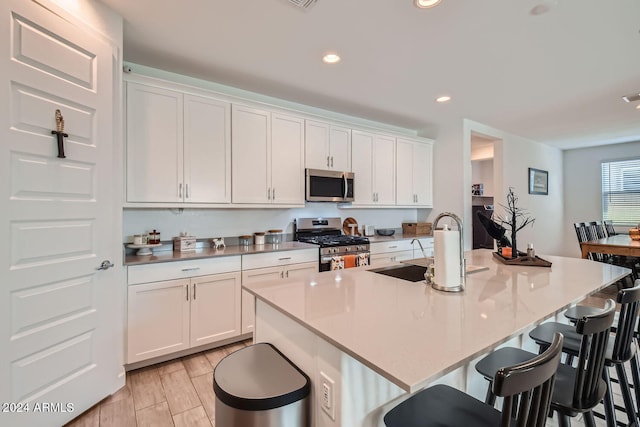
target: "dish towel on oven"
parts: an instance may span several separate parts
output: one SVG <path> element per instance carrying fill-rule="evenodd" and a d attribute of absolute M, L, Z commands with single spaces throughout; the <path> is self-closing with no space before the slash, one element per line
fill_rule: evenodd
<path fill-rule="evenodd" d="M 344 258 L 344 268 L 352 268 L 356 267 L 356 259 L 357 255 L 353 254 L 354 255 L 345 255 Z"/>
<path fill-rule="evenodd" d="M 331 258 L 331 270 L 337 270 L 344 269 L 345 265 L 344 260 L 342 256 L 335 256 Z"/>
<path fill-rule="evenodd" d="M 368 266 L 369 264 L 369 259 L 368 254 L 364 253 L 360 253 L 362 254 L 358 254 L 357 265 L 358 266 Z"/>

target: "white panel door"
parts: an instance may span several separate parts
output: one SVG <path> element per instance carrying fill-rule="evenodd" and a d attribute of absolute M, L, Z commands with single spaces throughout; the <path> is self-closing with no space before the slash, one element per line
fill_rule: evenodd
<path fill-rule="evenodd" d="M 270 192 L 270 173 L 268 165 L 270 164 L 270 151 L 271 127 L 270 115 L 268 111 L 237 105 L 232 105 L 232 133 L 233 137 L 232 152 L 232 203 L 268 203 Z"/>
<path fill-rule="evenodd" d="M 190 279 L 175 280 L 128 286 L 128 292 L 127 363 L 132 363 L 190 348 L 189 324 L 190 302 Z"/>
<path fill-rule="evenodd" d="M 376 205 L 392 205 L 396 204 L 395 189 L 395 138 L 377 135 L 375 138 L 373 154 L 373 185 L 376 195 Z"/>
<path fill-rule="evenodd" d="M 398 139 L 396 149 L 397 156 L 396 193 L 396 201 L 397 205 L 415 205 L 415 193 L 413 187 L 413 142 Z"/>
<path fill-rule="evenodd" d="M 277 204 L 297 204 L 304 205 L 304 184 L 304 120 L 298 117 L 272 113 L 271 160 L 271 202 Z"/>
<path fill-rule="evenodd" d="M 121 265 L 120 234 L 112 176 L 122 171 L 113 169 L 114 109 L 114 59 L 111 47 L 68 17 L 62 18 L 33 1 L 5 0 L 0 3 L 0 131 L 1 197 L 0 262 L 0 402 L 23 402 L 32 405 L 43 402 L 73 406 L 73 412 L 0 413 L 0 424 L 8 426 L 42 426 L 62 425 L 125 384 L 122 374 L 122 265 L 103 270 L 96 269 L 105 259 Z M 64 158 L 60 157 L 52 130 L 56 129 L 55 110 L 60 110 L 65 122 Z"/>
<path fill-rule="evenodd" d="M 432 189 L 432 145 L 428 144 L 416 143 L 414 146 L 414 191 L 416 195 L 416 204 L 423 206 L 432 206 L 433 202 Z"/>
<path fill-rule="evenodd" d="M 184 180 L 185 184 L 184 199 L 185 203 L 229 203 L 231 199 L 231 132 L 230 125 L 231 107 L 229 103 L 214 99 L 190 95 L 184 95 Z"/>
<path fill-rule="evenodd" d="M 305 278 L 309 276 L 309 274 L 318 273 L 319 266 L 317 262 L 310 262 L 308 263 L 294 264 L 285 267 L 284 274 L 285 278 Z"/>
<path fill-rule="evenodd" d="M 182 94 L 171 90 L 127 82 L 126 124 L 127 202 L 182 202 L 184 189 L 183 172 L 183 134 L 182 130 L 183 110 Z"/>
<path fill-rule="evenodd" d="M 374 135 L 369 133 L 354 130 L 352 133 L 352 171 L 355 175 L 354 186 L 354 205 L 375 205 L 375 197 L 373 183 L 373 153 Z"/>
<path fill-rule="evenodd" d="M 305 121 L 305 168 L 326 170 L 330 168 L 329 141 L 329 125 L 321 122 Z"/>
<path fill-rule="evenodd" d="M 190 345 L 193 347 L 241 335 L 241 272 L 197 277 L 191 278 L 191 332 Z"/>
<path fill-rule="evenodd" d="M 351 171 L 351 129 L 333 126 L 330 129 L 329 143 L 330 165 L 330 169 L 340 171 Z"/>

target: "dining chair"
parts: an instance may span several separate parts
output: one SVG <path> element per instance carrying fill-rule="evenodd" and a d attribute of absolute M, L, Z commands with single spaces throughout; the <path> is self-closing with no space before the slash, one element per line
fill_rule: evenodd
<path fill-rule="evenodd" d="M 584 424 L 588 427 L 595 427 L 595 422 L 593 410 L 604 397 L 607 392 L 607 383 L 603 377 L 605 366 L 605 354 L 611 327 L 614 320 L 616 305 L 613 300 L 607 299 L 603 310 L 581 318 L 577 320 L 575 331 L 579 337 L 578 346 L 579 350 L 575 366 L 563 363 L 559 365 L 554 384 L 550 408 L 558 414 L 558 423 L 560 427 L 569 427 L 571 418 L 583 413 Z M 510 347 L 505 347 L 497 350 L 480 360 L 476 365 L 476 370 L 490 382 L 485 403 L 492 404 L 496 401 L 493 384 L 493 378 L 501 366 L 514 364 L 530 358 L 532 353 L 518 348 Z M 608 427 L 616 427 L 616 421 L 610 417 L 606 421 Z"/>
<path fill-rule="evenodd" d="M 603 223 L 605 227 L 606 233 L 607 231 L 607 236 L 612 236 L 617 234 L 614 227 L 613 222 L 610 220 L 604 220 Z"/>
<path fill-rule="evenodd" d="M 638 425 L 637 408 L 640 397 L 640 378 L 637 351 L 634 336 L 637 331 L 637 321 L 640 308 L 640 280 L 636 280 L 634 287 L 619 290 L 617 296 L 619 310 L 616 314 L 612 328 L 614 335 L 614 340 L 609 342 L 605 356 L 605 368 L 604 376 L 608 388 L 608 392 L 604 400 L 605 418 L 614 417 L 616 406 L 613 399 L 612 384 L 608 369 L 610 367 L 615 367 L 617 379 L 625 407 L 616 407 L 623 410 L 628 417 L 629 425 Z M 575 326 L 554 322 L 550 322 L 537 326 L 528 335 L 544 350 L 551 342 L 556 332 L 562 333 L 565 337 L 563 352 L 569 356 L 574 357 L 578 355 L 580 337 L 575 331 Z M 566 317 L 574 321 L 582 317 L 593 313 L 594 307 L 586 306 L 574 306 L 565 312 Z M 625 367 L 629 363 L 634 386 L 635 396 L 635 405 Z"/>
<path fill-rule="evenodd" d="M 504 398 L 501 411 L 461 391 L 447 385 L 438 385 L 427 388 L 415 394 L 392 409 L 384 416 L 384 422 L 387 427 L 498 427 L 523 426 L 544 427 L 549 410 L 555 376 L 559 365 L 563 339 L 562 334 L 557 334 L 548 349 L 540 355 L 532 354 L 528 359 L 497 369 L 492 377 L 493 390 L 496 395 Z"/>

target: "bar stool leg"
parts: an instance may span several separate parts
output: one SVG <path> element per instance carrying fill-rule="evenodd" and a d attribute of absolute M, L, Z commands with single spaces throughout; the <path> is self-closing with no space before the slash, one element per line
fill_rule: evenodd
<path fill-rule="evenodd" d="M 631 360 L 631 369 L 633 386 L 635 395 L 636 403 L 636 407 L 637 411 L 640 411 L 640 364 L 637 350 L 636 353 Z M 636 340 L 636 347 L 640 344 Z"/>
<path fill-rule="evenodd" d="M 588 427 L 596 427 L 596 424 L 594 415 L 592 411 L 588 411 L 583 415 L 584 419 L 585 426 Z"/>
<path fill-rule="evenodd" d="M 624 364 L 616 364 L 616 371 L 624 403 L 626 413 L 627 413 L 629 422 L 628 426 L 634 426 L 638 427 L 638 420 L 637 413 L 630 390 L 628 378 L 626 372 L 624 368 Z"/>
<path fill-rule="evenodd" d="M 603 378 L 605 381 L 607 389 L 603 400 L 603 404 L 605 412 L 605 420 L 608 427 L 616 427 L 617 423 L 616 422 L 615 410 L 610 376 L 607 366 L 603 371 Z"/>
<path fill-rule="evenodd" d="M 496 397 L 494 393 L 492 391 L 492 386 L 493 382 L 489 381 L 488 389 L 487 390 L 485 399 L 485 403 L 491 406 L 495 406 Z"/>

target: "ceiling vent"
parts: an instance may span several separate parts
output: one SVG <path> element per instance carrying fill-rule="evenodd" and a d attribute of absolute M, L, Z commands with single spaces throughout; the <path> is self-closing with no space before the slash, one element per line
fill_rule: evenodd
<path fill-rule="evenodd" d="M 291 3 L 301 8 L 308 9 L 312 7 L 317 1 L 318 0 L 287 0 Z"/>

